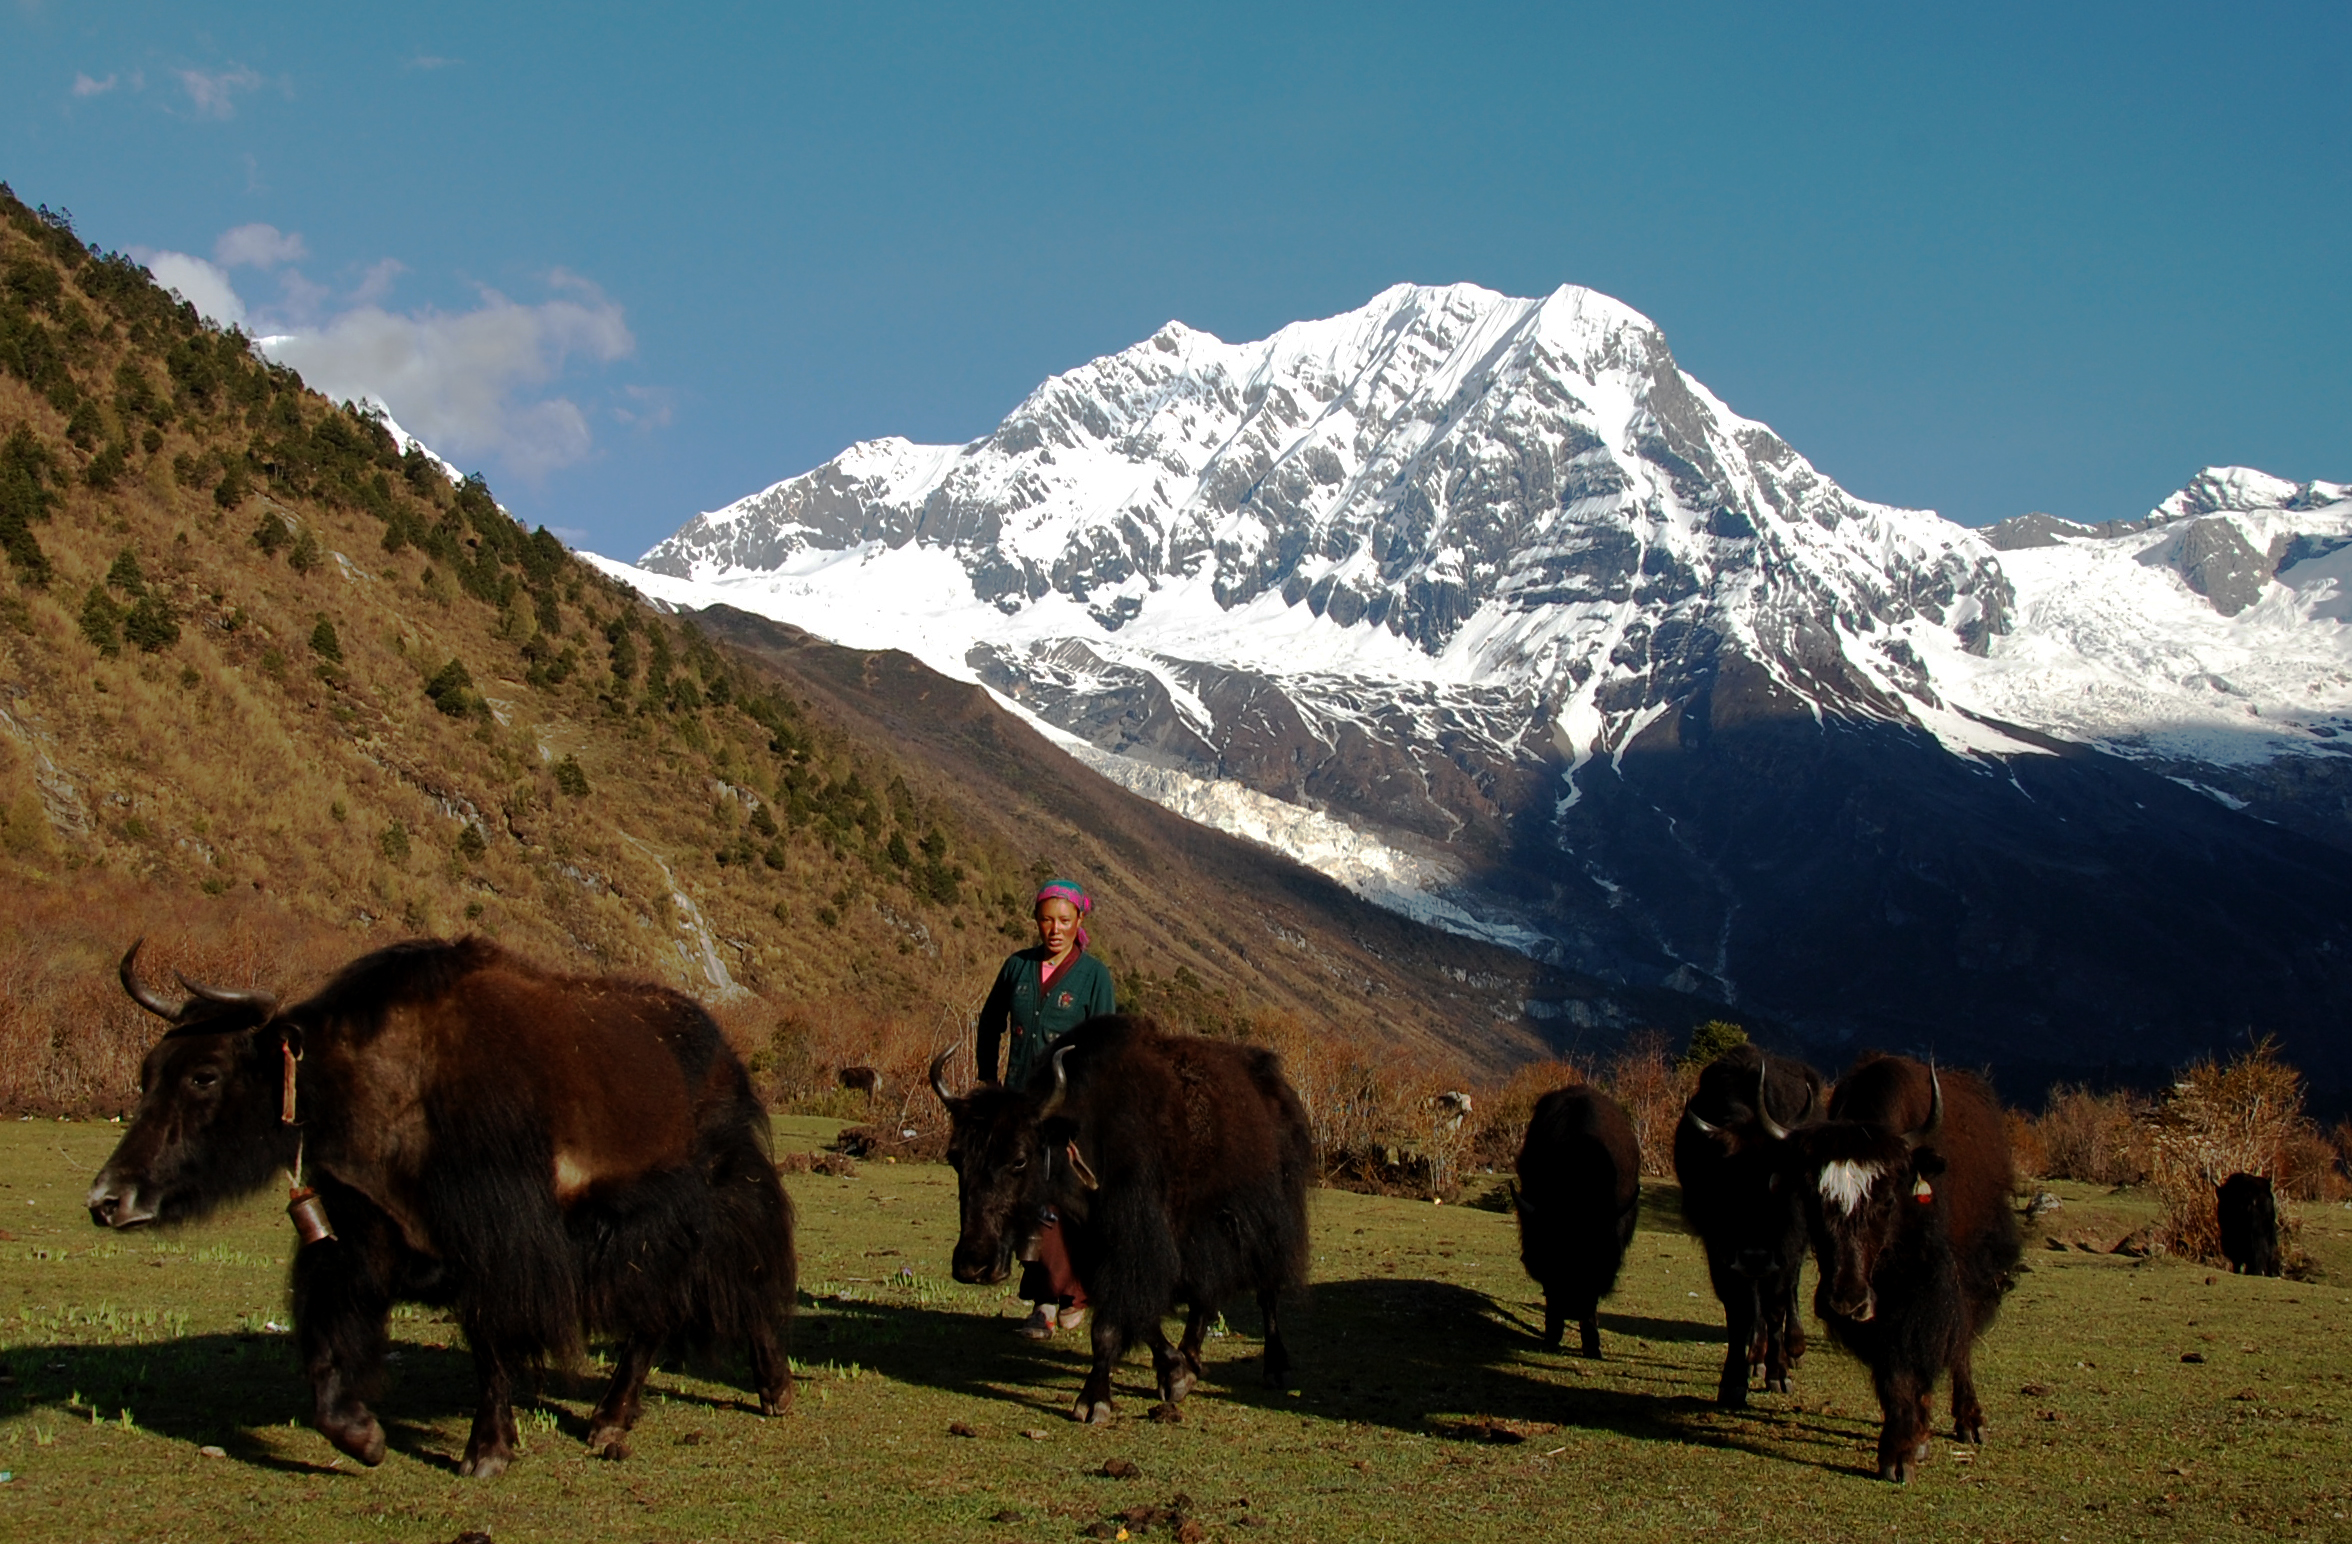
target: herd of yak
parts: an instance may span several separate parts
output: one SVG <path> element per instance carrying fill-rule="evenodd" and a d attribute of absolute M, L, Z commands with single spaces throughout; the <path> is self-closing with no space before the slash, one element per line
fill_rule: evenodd
<path fill-rule="evenodd" d="M 649 1367 L 665 1347 L 743 1342 L 763 1413 L 780 1414 L 792 1402 L 785 1339 L 796 1288 L 791 1209 L 771 1157 L 767 1117 L 744 1068 L 706 1012 L 677 992 L 624 980 L 561 978 L 471 938 L 402 943 L 356 960 L 303 1003 L 193 984 L 173 1003 L 140 982 L 135 944 L 119 970 L 132 999 L 171 1025 L 143 1064 L 137 1113 L 88 1194 L 93 1221 L 116 1229 L 193 1219 L 290 1171 L 299 1244 L 290 1267 L 295 1335 L 322 1434 L 367 1465 L 385 1457 L 385 1434 L 365 1401 L 383 1367 L 389 1309 L 404 1300 L 450 1308 L 475 1359 L 481 1393 L 461 1472 L 494 1476 L 515 1456 L 512 1379 L 601 1335 L 618 1341 L 613 1378 L 588 1423 L 591 1452 L 624 1458 Z M 1814 1312 L 1871 1370 L 1884 1414 L 1878 1473 L 1900 1482 L 1926 1453 L 1934 1382 L 1948 1371 L 1954 1432 L 1983 1439 L 1970 1355 L 2019 1267 L 2011 1160 L 2001 1111 L 1981 1081 L 1899 1057 L 1867 1056 L 1830 1090 L 1814 1069 L 1741 1045 L 1704 1068 L 1675 1135 L 1674 1164 L 1728 1324 L 1720 1401 L 1744 1405 L 1755 1369 L 1780 1393 L 1805 1345 L 1796 1291 L 1807 1251 L 1819 1262 Z M 1113 1369 L 1137 1340 L 1151 1345 L 1161 1399 L 1174 1407 L 1200 1379 L 1202 1337 L 1224 1303 L 1253 1292 L 1263 1313 L 1266 1380 L 1286 1378 L 1279 1298 L 1305 1281 L 1314 1150 L 1306 1113 L 1272 1053 L 1237 1043 L 1167 1035 L 1146 1019 L 1114 1015 L 1080 1025 L 1027 1087 L 983 1084 L 958 1097 L 935 1059 L 930 1079 L 950 1118 L 961 1218 L 951 1269 L 959 1282 L 996 1283 L 1033 1252 L 1049 1205 L 1092 1309 L 1093 1362 L 1073 1414 L 1109 1420 Z M 1597 1301 L 1611 1290 L 1638 1211 L 1638 1152 L 1627 1112 L 1593 1088 L 1546 1094 L 1527 1129 L 1515 1194 L 1526 1269 L 1545 1288 L 1547 1344 L 1577 1319 L 1586 1355 L 1599 1355 Z M 1171 1345 L 1162 1323 L 1181 1304 L 1186 1327 Z"/>

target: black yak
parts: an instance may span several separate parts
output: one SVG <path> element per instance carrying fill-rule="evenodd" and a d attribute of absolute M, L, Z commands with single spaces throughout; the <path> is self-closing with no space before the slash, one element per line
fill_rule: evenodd
<path fill-rule="evenodd" d="M 943 1082 L 946 1051 L 932 1063 L 931 1082 L 952 1118 L 949 1159 L 958 1172 L 961 1225 L 951 1270 L 959 1282 L 1000 1282 L 1037 1241 L 1044 1206 L 1056 1209 L 1069 1259 L 1092 1308 L 1093 1365 L 1073 1408 L 1074 1419 L 1099 1423 L 1111 1418 L 1111 1371 L 1135 1341 L 1151 1344 L 1162 1400 L 1177 1405 L 1200 1377 L 1202 1337 L 1226 1300 L 1254 1290 L 1265 1320 L 1265 1379 L 1279 1387 L 1289 1368 L 1278 1317 L 1279 1295 L 1304 1281 L 1307 1243 L 1305 1192 L 1314 1171 L 1313 1144 L 1305 1112 L 1273 1053 L 1238 1043 L 1165 1035 L 1150 1019 L 1112 1014 L 1078 1025 L 1023 1088 L 984 1084 L 958 1099 Z M 1160 1322 L 1180 1302 L 1188 1312 L 1182 1340 L 1171 1348 Z"/>
<path fill-rule="evenodd" d="M 2281 1276 L 2279 1216 L 2272 1179 L 2244 1172 L 2232 1174 L 2216 1188 L 2221 1250 L 2235 1273 Z"/>
<path fill-rule="evenodd" d="M 297 1248 L 290 1269 L 297 1348 L 314 1390 L 316 1425 L 342 1451 L 372 1466 L 385 1456 L 384 1432 L 364 1401 L 381 1371 L 388 1309 L 399 1300 L 451 1307 L 473 1352 L 481 1396 L 460 1472 L 495 1476 L 515 1455 L 510 1385 L 517 1370 L 577 1351 L 584 1328 L 621 1337 L 611 1384 L 588 1422 L 590 1451 L 623 1458 L 652 1358 L 669 1341 L 744 1340 L 763 1413 L 782 1414 L 791 1399 L 785 1344 L 795 1280 L 791 1209 L 769 1156 L 768 1118 L 711 1017 L 680 993 L 624 980 L 559 978 L 478 939 L 400 943 L 353 961 L 311 999 L 281 1011 L 270 994 L 197 988 L 184 1004 L 167 1004 L 138 983 L 135 944 L 119 970 L 132 997 L 173 1025 L 143 1064 L 138 1112 L 87 1197 L 93 1221 L 114 1228 L 191 1220 L 293 1168 L 317 1192 L 333 1235 Z"/>
<path fill-rule="evenodd" d="M 1767 1391 L 1790 1393 L 1792 1367 L 1807 1349 L 1798 1308 L 1798 1289 L 1806 1247 L 1806 1221 L 1797 1188 L 1781 1171 L 1787 1131 L 1774 1114 L 1799 1123 L 1818 1114 L 1824 1081 L 1816 1070 L 1791 1058 L 1769 1060 L 1752 1044 L 1726 1051 L 1703 1069 L 1675 1133 L 1674 1160 L 1685 1217 L 1705 1248 L 1712 1287 L 1726 1313 L 1726 1355 L 1719 1383 L 1719 1403 L 1730 1409 L 1746 1404 L 1752 1368 L 1761 1366 Z"/>
<path fill-rule="evenodd" d="M 1982 1442 L 1986 1422 L 1971 1372 L 1974 1342 L 1989 1326 L 2020 1262 L 2020 1242 L 2010 1197 L 2015 1181 L 2004 1118 L 1988 1087 L 1968 1073 L 1941 1073 L 1908 1057 L 1866 1056 L 1837 1083 L 1826 1120 L 1795 1129 L 1789 1143 L 1821 1275 L 1814 1306 L 1834 1337 L 1870 1365 L 1883 1416 L 1877 1466 L 1880 1477 L 1903 1482 L 1928 1452 L 1931 1395 L 1938 1374 L 1949 1369 L 1954 1433 L 1961 1441 Z"/>
<path fill-rule="evenodd" d="M 1567 1319 L 1580 1325 L 1582 1355 L 1599 1358 L 1598 1300 L 1612 1292 L 1639 1212 L 1639 1146 L 1630 1117 L 1620 1103 L 1588 1086 L 1575 1086 L 1547 1092 L 1535 1107 L 1516 1164 L 1518 1181 L 1514 1194 L 1524 1268 L 1545 1289 L 1545 1346 L 1559 1348 Z"/>

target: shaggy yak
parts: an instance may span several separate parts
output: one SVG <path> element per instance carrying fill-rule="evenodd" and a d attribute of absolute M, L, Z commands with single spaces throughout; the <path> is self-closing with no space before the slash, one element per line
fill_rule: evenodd
<path fill-rule="evenodd" d="M 1960 1441 L 1982 1443 L 1986 1422 L 1971 1373 L 1973 1343 L 1989 1326 L 2021 1260 L 2019 1236 L 2009 1199 L 2015 1176 L 2003 1116 L 1988 1087 L 1968 1073 L 1942 1073 L 1906 1057 L 1866 1056 L 1836 1084 L 1826 1120 L 1796 1129 L 1788 1140 L 1820 1271 L 1814 1306 L 1834 1337 L 1869 1364 L 1884 1417 L 1877 1458 L 1880 1477 L 1903 1483 L 1929 1452 L 1930 1398 L 1939 1372 L 1950 1369 L 1953 1430 Z"/>
<path fill-rule="evenodd" d="M 1596 1312 L 1600 1299 L 1612 1292 L 1639 1212 L 1639 1148 L 1632 1122 L 1622 1104 L 1587 1086 L 1575 1086 L 1547 1092 L 1535 1107 L 1516 1164 L 1518 1182 L 1513 1195 L 1519 1225 L 1523 1266 L 1545 1289 L 1545 1346 L 1559 1348 L 1568 1318 L 1580 1324 L 1582 1355 L 1597 1359 L 1602 1353 Z"/>
<path fill-rule="evenodd" d="M 1797 1299 L 1808 1234 L 1800 1196 L 1780 1168 L 1789 1131 L 1774 1118 L 1773 1107 L 1800 1124 L 1818 1113 L 1824 1083 L 1818 1071 L 1792 1058 L 1770 1061 L 1752 1044 L 1729 1049 L 1703 1069 L 1675 1133 L 1674 1161 L 1685 1217 L 1704 1244 L 1712 1287 L 1726 1311 L 1726 1354 L 1719 1384 L 1719 1404 L 1730 1409 L 1746 1405 L 1752 1369 L 1761 1366 L 1767 1391 L 1790 1393 L 1792 1367 L 1807 1349 Z"/>
<path fill-rule="evenodd" d="M 2282 1274 L 2279 1216 L 2273 1183 L 2270 1177 L 2241 1172 L 2228 1176 L 2217 1188 L 2217 1208 L 2221 1250 L 2235 1273 L 2276 1277 Z"/>
<path fill-rule="evenodd" d="M 517 1371 L 577 1352 L 584 1328 L 620 1337 L 613 1380 L 589 1421 L 589 1451 L 624 1458 L 648 1368 L 666 1342 L 746 1341 L 763 1414 L 782 1414 L 792 1397 L 785 1348 L 795 1275 L 791 1209 L 769 1156 L 767 1116 L 711 1018 L 683 995 L 647 984 L 549 975 L 479 938 L 401 943 L 353 961 L 311 999 L 281 1010 L 270 993 L 187 986 L 187 1001 L 168 1004 L 139 983 L 134 945 L 119 967 L 125 990 L 172 1026 L 144 1061 L 137 1114 L 87 1196 L 93 1221 L 115 1229 L 191 1220 L 291 1169 L 318 1199 L 289 1208 L 307 1227 L 290 1269 L 297 1348 L 314 1390 L 316 1426 L 342 1451 L 371 1466 L 385 1457 L 384 1431 L 364 1401 L 380 1375 L 390 1305 L 408 1300 L 452 1308 L 474 1355 L 481 1396 L 460 1472 L 495 1476 L 515 1455 L 510 1385 Z"/>
<path fill-rule="evenodd" d="M 930 1081 L 952 1118 L 948 1156 L 958 1173 L 961 1225 L 951 1273 L 967 1283 L 1003 1281 L 1015 1259 L 1034 1251 L 1046 1205 L 1056 1209 L 1070 1260 L 1092 1308 L 1093 1365 L 1074 1406 L 1074 1419 L 1098 1423 L 1111 1419 L 1111 1370 L 1136 1340 L 1151 1344 L 1161 1397 L 1172 1410 L 1199 1380 L 1203 1336 L 1226 1300 L 1254 1290 L 1265 1320 L 1265 1380 L 1280 1387 L 1289 1367 L 1278 1319 L 1278 1295 L 1304 1281 L 1307 1238 L 1305 1192 L 1315 1166 L 1306 1114 L 1271 1052 L 1230 1042 L 1164 1035 L 1150 1019 L 1113 1014 L 1078 1025 L 1024 1088 L 983 1085 L 958 1099 L 942 1078 L 948 1051 L 933 1060 Z M 1171 1348 L 1160 1322 L 1180 1302 L 1188 1309 L 1183 1339 Z"/>

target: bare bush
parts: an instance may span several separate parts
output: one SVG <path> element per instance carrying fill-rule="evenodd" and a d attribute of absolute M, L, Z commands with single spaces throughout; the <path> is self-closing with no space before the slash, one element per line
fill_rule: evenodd
<path fill-rule="evenodd" d="M 2096 1093 L 2079 1086 L 2060 1086 L 2049 1093 L 2041 1116 L 2031 1121 L 2032 1145 L 2018 1147 L 2020 1169 L 2046 1179 L 2065 1179 L 2110 1186 L 2144 1183 L 2149 1175 L 2149 1132 L 2143 1119 L 2150 1102 L 2143 1096 L 2124 1091 Z"/>
<path fill-rule="evenodd" d="M 1673 1174 L 1672 1148 L 1674 1131 L 1681 1118 L 1682 1109 L 1696 1085 L 1699 1067 L 1679 1065 L 1668 1053 L 1666 1036 L 1654 1030 L 1639 1032 L 1602 1067 L 1600 1081 L 1605 1090 L 1625 1106 L 1631 1118 L 1639 1145 L 1644 1176 L 1668 1177 Z"/>
<path fill-rule="evenodd" d="M 2274 1042 L 2266 1039 L 2227 1063 L 2201 1062 L 2191 1067 L 2144 1123 L 2149 1134 L 2151 1178 L 2164 1209 L 2156 1234 L 2165 1249 L 2189 1259 L 2217 1263 L 2221 1257 L 2216 1187 L 2231 1174 L 2242 1172 L 2280 1178 L 2290 1150 L 2297 1141 L 2317 1134 L 2305 1115 L 2301 1074 L 2278 1059 Z"/>

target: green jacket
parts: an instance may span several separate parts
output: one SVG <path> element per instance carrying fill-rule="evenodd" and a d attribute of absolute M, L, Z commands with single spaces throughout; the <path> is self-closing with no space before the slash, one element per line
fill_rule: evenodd
<path fill-rule="evenodd" d="M 1117 1012 L 1114 985 L 1108 967 L 1082 950 L 1068 962 L 1042 998 L 1038 982 L 1046 951 L 1040 946 L 1016 952 L 1005 961 L 979 1015 L 976 1068 L 982 1081 L 996 1081 L 999 1044 L 1005 1042 L 1004 1084 L 1018 1088 L 1047 1057 L 1050 1043 L 1089 1018 Z"/>

